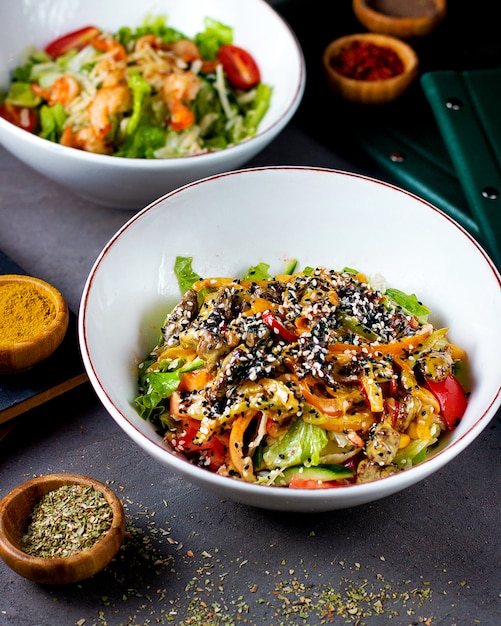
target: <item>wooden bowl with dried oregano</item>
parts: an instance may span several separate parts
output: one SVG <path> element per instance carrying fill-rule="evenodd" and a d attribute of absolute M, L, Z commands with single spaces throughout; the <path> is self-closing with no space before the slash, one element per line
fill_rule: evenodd
<path fill-rule="evenodd" d="M 69 324 L 69 313 L 67 305 L 61 293 L 51 285 L 41 279 L 25 275 L 9 274 L 0 276 L 0 374 L 10 374 L 25 370 L 44 360 L 54 352 L 64 339 Z"/>
<path fill-rule="evenodd" d="M 10 568 L 22 576 L 41 584 L 69 584 L 91 577 L 108 565 L 119 549 L 123 541 L 125 529 L 125 515 L 121 501 L 112 490 L 95 479 L 85 476 L 61 473 L 38 477 L 24 483 L 13 490 L 0 502 L 0 556 Z"/>

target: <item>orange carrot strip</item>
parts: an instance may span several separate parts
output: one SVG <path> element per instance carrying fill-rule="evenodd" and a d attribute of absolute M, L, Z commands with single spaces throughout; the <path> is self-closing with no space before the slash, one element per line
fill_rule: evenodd
<path fill-rule="evenodd" d="M 400 340 L 389 342 L 385 344 L 366 344 L 356 345 L 340 342 L 328 345 L 328 349 L 330 353 L 354 352 L 358 354 L 366 354 L 373 356 L 378 353 L 384 355 L 400 355 L 406 352 L 411 352 L 419 347 L 425 338 L 431 334 L 431 328 L 427 328 L 421 333 L 405 337 Z"/>
<path fill-rule="evenodd" d="M 244 438 L 245 432 L 250 423 L 257 413 L 255 410 L 248 410 L 235 418 L 231 430 L 229 438 L 229 451 L 231 461 L 235 469 L 241 476 L 244 480 L 252 482 L 254 479 L 252 459 L 248 456 L 244 456 Z"/>
<path fill-rule="evenodd" d="M 212 376 L 207 369 L 201 368 L 193 371 L 185 372 L 182 377 L 178 389 L 181 391 L 197 391 L 205 388 L 212 378 Z"/>

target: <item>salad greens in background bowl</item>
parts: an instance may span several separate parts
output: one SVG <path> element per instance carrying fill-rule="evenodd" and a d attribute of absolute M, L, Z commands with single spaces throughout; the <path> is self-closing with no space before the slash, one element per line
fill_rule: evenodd
<path fill-rule="evenodd" d="M 37 171 L 87 199 L 111 207 L 138 210 L 160 196 L 190 181 L 238 168 L 267 146 L 291 120 L 301 100 L 305 85 L 305 66 L 302 51 L 294 34 L 278 13 L 264 0 L 215 0 L 209 4 L 201 0 L 138 2 L 57 1 L 33 3 L 8 1 L 1 4 L 0 71 L 0 143 L 11 153 Z"/>
<path fill-rule="evenodd" d="M 81 300 L 79 336 L 84 363 L 94 389 L 113 419 L 149 455 L 193 483 L 240 502 L 268 509 L 308 512 L 347 508 L 387 497 L 432 475 L 462 452 L 483 431 L 501 404 L 500 375 L 491 358 L 501 347 L 499 324 L 501 317 L 500 275 L 486 253 L 466 231 L 434 206 L 391 185 L 359 175 L 323 169 L 284 166 L 233 171 L 193 182 L 158 199 L 129 220 L 105 246 L 88 277 Z M 307 355 L 322 353 L 336 368 L 329 371 L 331 397 L 322 391 L 316 361 Z M 209 398 L 203 377 L 221 359 L 231 368 L 213 369 L 220 377 L 211 388 L 218 410 L 203 414 Z M 205 322 L 197 328 L 188 312 L 206 298 Z M 423 402 L 416 423 L 400 423 L 415 406 L 417 393 Z M 235 351 L 212 353 L 219 332 Z M 371 323 L 361 312 L 366 297 L 377 316 Z M 300 306 L 290 282 L 299 271 Z M 331 410 L 338 392 L 344 394 L 343 409 Z M 245 395 L 255 384 L 268 391 L 260 396 Z M 466 393 L 448 386 L 456 378 Z M 259 441 L 250 424 L 263 429 Z M 297 404 L 296 387 L 301 387 L 303 400 Z M 199 432 L 191 430 L 193 418 L 200 423 Z M 447 380 L 441 393 L 436 380 Z M 361 472 L 369 460 L 372 473 Z M 303 306 L 309 314 L 296 316 Z M 238 352 L 246 358 L 232 360 Z M 190 290 L 197 292 L 190 304 Z"/>

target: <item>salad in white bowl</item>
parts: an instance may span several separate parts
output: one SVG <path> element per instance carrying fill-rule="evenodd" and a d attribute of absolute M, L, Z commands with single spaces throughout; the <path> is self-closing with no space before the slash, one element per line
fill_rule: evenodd
<path fill-rule="evenodd" d="M 51 5 L 36 11 L 29 0 L 7 0 L 0 4 L 0 100 L 0 144 L 25 164 L 87 200 L 115 208 L 137 211 L 166 193 L 189 182 L 226 171 L 235 170 L 263 150 L 284 129 L 300 105 L 306 82 L 305 62 L 297 37 L 279 13 L 265 0 L 160 0 L 140 2 L 133 0 L 51 0 Z"/>
<path fill-rule="evenodd" d="M 322 169 L 283 166 L 235 171 L 194 182 L 154 202 L 127 222 L 104 248 L 91 271 L 82 296 L 79 323 L 80 344 L 87 374 L 105 408 L 135 443 L 170 471 L 223 497 L 259 507 L 288 511 L 324 511 L 351 507 L 386 497 L 429 477 L 440 482 L 439 470 L 462 452 L 483 431 L 501 404 L 500 372 L 492 365 L 492 355 L 501 351 L 501 277 L 490 257 L 464 229 L 432 205 L 391 185 L 358 175 Z M 336 488 L 290 488 L 274 482 L 291 479 L 298 465 L 310 469 L 313 465 L 343 466 L 344 478 L 322 475 L 320 483 L 344 482 Z M 216 316 L 211 298 L 227 299 L 233 306 L 223 307 L 221 353 L 202 342 Z M 438 372 L 445 382 L 458 379 L 468 396 L 456 389 L 458 415 L 441 406 L 436 385 Z M 360 317 L 362 308 L 354 306 L 357 291 L 383 304 L 381 323 Z M 388 438 L 377 430 L 375 442 L 389 443 L 386 457 L 369 450 L 371 429 L 389 423 Z M 221 435 L 223 443 L 223 461 L 211 472 L 211 455 L 202 449 Z M 290 443 L 297 427 L 314 436 L 315 448 L 294 449 Z M 321 303 L 333 327 L 308 327 L 315 320 L 313 296 Z M 179 289 L 176 258 L 193 258 L 187 280 Z M 251 346 L 254 330 L 262 357 L 270 350 L 273 360 L 265 365 L 264 376 Z M 191 289 L 198 295 L 190 318 L 181 314 L 189 299 L 168 318 Z M 295 285 L 305 285 L 301 308 L 289 306 Z M 376 480 L 360 480 L 357 469 L 363 460 L 374 471 Z M 266 275 L 248 274 L 261 261 L 269 265 Z M 184 417 L 193 418 L 200 427 L 185 434 Z M 178 313 L 187 333 L 170 332 Z M 228 458 L 223 441 L 232 436 L 237 446 Z M 324 382 L 317 362 L 323 355 L 328 376 Z M 229 390 L 234 386 L 242 391 L 240 408 Z M 177 393 L 172 417 L 169 392 Z M 411 411 L 419 401 L 427 414 Z M 319 289 L 310 288 L 318 270 Z M 203 295 L 210 298 L 199 316 Z M 295 269 L 288 268 L 289 259 L 298 259 Z M 282 420 L 281 407 L 293 411 Z M 205 412 L 203 402 L 208 398 L 212 406 Z M 248 350 L 249 363 L 239 359 Z M 196 388 L 190 396 L 189 378 Z M 207 365 L 215 365 L 208 378 Z M 353 287 L 351 299 L 345 285 Z"/>
<path fill-rule="evenodd" d="M 253 483 L 307 489 L 336 488 L 385 478 L 423 462 L 444 433 L 456 428 L 466 409 L 467 397 L 459 378 L 466 379 L 464 350 L 448 341 L 447 328 L 436 328 L 428 321 L 429 309 L 414 296 L 386 286 L 381 275 L 370 278 L 350 267 L 337 271 L 318 266 L 296 271 L 295 261 L 279 276 L 271 276 L 265 262 L 251 267 L 241 279 L 224 277 L 201 278 L 192 268 L 192 257 L 178 257 L 174 268 L 184 297 L 166 317 L 159 343 L 139 366 L 140 395 L 135 399 L 140 414 L 158 428 L 172 448 L 197 465 L 218 474 Z"/>
<path fill-rule="evenodd" d="M 133 158 L 173 158 L 224 149 L 254 136 L 270 104 L 272 88 L 261 81 L 260 70 L 251 53 L 235 44 L 231 27 L 207 16 L 204 21 L 204 30 L 190 37 L 169 24 L 165 16 L 150 17 L 137 27 L 123 26 L 114 33 L 104 31 L 96 26 L 86 26 L 65 34 L 50 42 L 42 49 L 28 47 L 23 53 L 23 63 L 14 69 L 12 82 L 0 105 L 0 116 L 26 130 L 56 143 L 94 153 Z"/>

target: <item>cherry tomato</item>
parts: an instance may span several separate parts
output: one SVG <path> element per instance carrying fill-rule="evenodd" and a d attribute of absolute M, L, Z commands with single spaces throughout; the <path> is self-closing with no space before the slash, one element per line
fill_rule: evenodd
<path fill-rule="evenodd" d="M 37 118 L 35 113 L 32 108 L 12 105 L 4 102 L 0 107 L 0 116 L 22 129 L 32 132 L 35 130 L 37 123 Z"/>
<path fill-rule="evenodd" d="M 466 410 L 467 404 L 467 397 L 460 383 L 455 376 L 451 374 L 445 380 L 438 382 L 427 380 L 425 384 L 437 399 L 441 409 L 441 413 L 446 423 L 448 429 L 455 428 Z"/>
<path fill-rule="evenodd" d="M 53 58 L 60 56 L 74 49 L 76 50 L 80 50 L 101 33 L 100 29 L 94 26 L 87 26 L 80 29 L 73 31 L 54 40 L 45 47 L 45 52 Z"/>
<path fill-rule="evenodd" d="M 257 64 L 253 57 L 245 50 L 234 45 L 224 44 L 219 51 L 218 56 L 228 80 L 233 87 L 244 90 L 248 90 L 257 85 L 260 81 L 260 72 Z"/>

